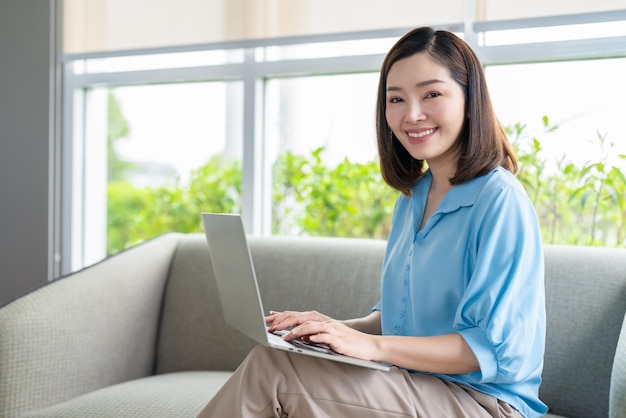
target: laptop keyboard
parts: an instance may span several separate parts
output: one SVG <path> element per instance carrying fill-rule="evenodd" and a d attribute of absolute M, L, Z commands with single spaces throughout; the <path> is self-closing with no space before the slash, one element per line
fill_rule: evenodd
<path fill-rule="evenodd" d="M 296 347 L 303 349 L 311 350 L 323 353 L 330 354 L 337 354 L 337 353 L 324 344 L 319 344 L 305 341 L 300 338 L 297 338 L 290 341 L 286 341 L 286 342 L 295 346 Z M 288 333 L 288 330 L 283 330 L 281 331 L 276 331 L 272 333 L 282 338 L 282 336 Z"/>

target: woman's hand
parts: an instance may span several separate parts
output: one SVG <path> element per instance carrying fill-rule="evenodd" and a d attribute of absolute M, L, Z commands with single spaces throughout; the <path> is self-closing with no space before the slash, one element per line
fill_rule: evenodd
<path fill-rule="evenodd" d="M 291 330 L 282 337 L 287 341 L 299 338 L 318 344 L 324 344 L 336 352 L 353 357 L 368 360 L 376 360 L 378 337 L 358 331 L 342 323 L 315 311 L 301 312 L 285 311 L 287 312 L 271 312 L 266 321 L 272 324 L 269 331 Z"/>
<path fill-rule="evenodd" d="M 271 324 L 269 328 L 270 332 L 280 331 L 293 328 L 306 322 L 327 322 L 334 321 L 332 318 L 315 311 L 300 312 L 296 311 L 288 311 L 280 312 L 270 311 L 270 315 L 265 318 L 266 323 Z"/>
<path fill-rule="evenodd" d="M 287 334 L 283 338 L 288 341 L 297 338 L 304 338 L 316 344 L 325 344 L 336 352 L 345 355 L 366 360 L 377 360 L 378 348 L 377 341 L 381 338 L 376 336 L 358 331 L 338 321 L 329 321 L 325 322 L 309 321 L 295 327 Z"/>

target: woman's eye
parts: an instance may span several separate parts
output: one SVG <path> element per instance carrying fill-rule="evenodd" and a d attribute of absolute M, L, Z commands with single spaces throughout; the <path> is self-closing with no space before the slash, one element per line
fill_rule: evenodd
<path fill-rule="evenodd" d="M 441 96 L 441 93 L 435 92 L 431 92 L 426 95 L 426 98 L 433 98 Z"/>
<path fill-rule="evenodd" d="M 403 100 L 397 97 L 393 97 L 389 99 L 389 102 L 392 103 L 399 103 Z"/>

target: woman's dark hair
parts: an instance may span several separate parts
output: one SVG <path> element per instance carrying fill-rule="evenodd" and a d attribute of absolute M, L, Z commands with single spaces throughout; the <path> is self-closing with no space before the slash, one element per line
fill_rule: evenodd
<path fill-rule="evenodd" d="M 517 160 L 508 139 L 495 114 L 488 91 L 483 69 L 476 55 L 464 41 L 448 31 L 436 31 L 428 27 L 415 29 L 403 36 L 391 49 L 386 56 L 381 69 L 378 90 L 376 117 L 377 140 L 382 175 L 386 183 L 408 196 L 415 183 L 425 172 L 423 160 L 417 160 L 412 157 L 395 136 L 386 121 L 386 100 L 387 78 L 390 70 L 394 63 L 420 52 L 427 52 L 432 59 L 449 70 L 451 78 L 461 86 L 465 97 L 465 113 L 467 117 L 457 142 L 459 158 L 456 173 L 449 181 L 453 184 L 458 184 L 487 173 L 500 165 L 513 173 L 517 172 Z"/>

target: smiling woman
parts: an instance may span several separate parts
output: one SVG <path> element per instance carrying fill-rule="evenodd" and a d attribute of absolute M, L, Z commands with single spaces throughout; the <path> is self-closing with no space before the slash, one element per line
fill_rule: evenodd
<path fill-rule="evenodd" d="M 538 418 L 548 411 L 539 397 L 545 340 L 545 325 L 543 249 L 538 221 L 530 200 L 514 174 L 517 161 L 493 111 L 479 60 L 465 42 L 449 32 L 423 27 L 411 31 L 399 39 L 384 59 L 379 80 L 377 108 L 377 141 L 384 181 L 401 193 L 396 201 L 382 269 L 381 298 L 368 315 L 340 321 L 317 311 L 273 311 L 266 319 L 271 331 L 291 330 L 282 336 L 286 341 L 299 338 L 326 345 L 335 352 L 364 360 L 376 360 L 395 366 L 389 371 L 352 368 L 262 346 L 256 347 L 200 413 L 199 418 L 229 415 L 233 417 L 324 416 L 443 416 Z"/>

